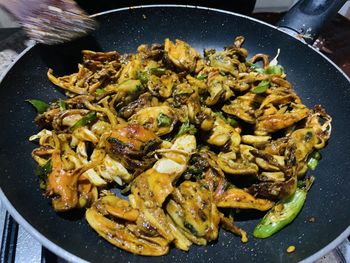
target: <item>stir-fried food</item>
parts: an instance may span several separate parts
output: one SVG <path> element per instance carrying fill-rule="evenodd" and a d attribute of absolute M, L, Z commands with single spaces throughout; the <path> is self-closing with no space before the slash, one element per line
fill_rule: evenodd
<path fill-rule="evenodd" d="M 39 110 L 35 121 L 42 128 L 40 132 L 30 137 L 31 141 L 38 140 L 40 146 L 32 151 L 32 156 L 39 166 L 36 171 L 46 196 L 51 199 L 54 210 L 64 212 L 75 209 L 85 209 L 87 222 L 102 237 L 113 245 L 135 254 L 157 256 L 167 254 L 171 245 L 187 252 L 192 244 L 203 245 L 218 239 L 220 226 L 241 237 L 242 242 L 247 242 L 248 234 L 235 224 L 235 214 L 251 210 L 267 211 L 266 215 L 254 232 L 255 237 L 264 238 L 273 234 L 291 222 L 302 208 L 313 179 L 306 175 L 308 168 L 314 170 L 320 158 L 319 150 L 325 147 L 331 133 L 331 118 L 319 104 L 310 109 L 303 103 L 287 80 L 283 67 L 278 65 L 277 56 L 271 62 L 266 54 L 258 54 L 248 59 L 248 51 L 242 47 L 245 38 L 240 36 L 235 39 L 234 43 L 220 51 L 205 49 L 203 57 L 185 41 L 166 39 L 164 45 L 139 46 L 136 54 L 121 55 L 115 51 L 109 52 L 97 52 L 84 50 L 82 63 L 78 65 L 78 72 L 58 78 L 51 68 L 46 75 L 52 83 L 64 90 L 66 98 L 47 103 L 34 99 L 28 101 Z"/>

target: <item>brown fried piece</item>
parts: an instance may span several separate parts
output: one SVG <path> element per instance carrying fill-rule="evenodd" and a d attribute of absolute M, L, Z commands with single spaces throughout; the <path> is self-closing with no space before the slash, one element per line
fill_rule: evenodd
<path fill-rule="evenodd" d="M 149 93 L 143 93 L 143 94 L 139 96 L 139 98 L 125 106 L 121 108 L 118 112 L 119 115 L 124 118 L 127 119 L 133 115 L 134 114 L 141 110 L 141 109 L 150 107 L 155 106 L 158 104 L 158 100 Z"/>
<path fill-rule="evenodd" d="M 78 194 L 77 183 L 78 175 L 77 171 L 75 172 L 70 172 L 63 170 L 60 155 L 58 151 L 55 151 L 52 155 L 51 159 L 52 163 L 52 170 L 48 176 L 47 186 L 46 191 L 46 195 L 52 198 L 52 204 L 55 211 L 64 211 L 69 210 L 76 207 L 78 203 Z"/>
<path fill-rule="evenodd" d="M 120 55 L 115 51 L 105 52 L 96 52 L 88 50 L 84 50 L 82 51 L 83 57 L 83 65 L 93 71 L 97 71 L 99 69 L 103 68 L 103 66 L 109 62 L 116 61 L 114 62 L 119 62 Z"/>
<path fill-rule="evenodd" d="M 146 155 L 159 147 L 161 140 L 152 132 L 140 125 L 136 124 L 120 124 L 116 126 L 116 127 L 107 138 L 106 141 L 107 151 L 118 160 L 120 160 L 124 166 L 128 169 L 135 171 L 136 170 L 144 170 L 149 167 L 155 162 L 155 157 Z"/>
<path fill-rule="evenodd" d="M 256 94 L 248 92 L 248 93 L 238 97 L 231 102 L 230 104 L 226 105 L 224 105 L 222 109 L 224 112 L 237 117 L 250 124 L 255 124 L 256 120 L 255 115 L 256 110 L 259 108 L 263 98 L 258 94 Z"/>
<path fill-rule="evenodd" d="M 219 213 L 217 209 L 212 195 L 210 191 L 197 182 L 184 181 L 178 188 L 176 188 L 172 194 L 172 200 L 170 200 L 166 207 L 167 211 L 176 224 L 183 230 L 187 238 L 188 238 L 193 242 L 201 245 L 203 242 L 215 240 L 218 236 L 219 224 L 220 220 Z M 191 238 L 193 234 L 197 238 Z"/>

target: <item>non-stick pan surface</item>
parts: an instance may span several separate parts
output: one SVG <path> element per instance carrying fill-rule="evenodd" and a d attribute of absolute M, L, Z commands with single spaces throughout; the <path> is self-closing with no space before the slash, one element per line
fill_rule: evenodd
<path fill-rule="evenodd" d="M 14 65 L 2 81 L 0 86 L 0 181 L 2 200 L 15 219 L 52 251 L 68 259 L 75 261 L 79 259 L 95 262 L 215 262 L 237 261 L 242 262 L 295 262 L 305 259 L 318 252 L 310 261 L 315 259 L 333 248 L 349 234 L 350 206 L 349 192 L 350 186 L 349 174 L 350 168 L 350 143 L 348 130 L 350 126 L 350 109 L 349 105 L 350 91 L 349 80 L 332 64 L 319 54 L 306 45 L 272 27 L 248 18 L 217 10 L 180 6 L 154 6 L 145 8 L 120 9 L 97 17 L 101 27 L 92 36 L 65 45 L 50 47 L 36 45 L 25 53 Z M 199 50 L 203 48 L 221 48 L 232 43 L 236 35 L 243 35 L 246 39 L 244 46 L 251 54 L 264 53 L 274 56 L 278 48 L 282 49 L 279 61 L 284 67 L 288 78 L 304 102 L 310 107 L 316 104 L 322 104 L 333 117 L 333 133 L 328 146 L 322 152 L 323 158 L 316 170 L 312 174 L 316 176 L 316 181 L 310 192 L 303 210 L 292 224 L 267 240 L 256 239 L 251 235 L 248 244 L 242 244 L 239 238 L 228 232 L 221 231 L 218 241 L 206 246 L 192 246 L 188 254 L 173 248 L 167 256 L 156 258 L 136 256 L 114 247 L 99 237 L 87 224 L 83 217 L 83 213 L 59 214 L 55 213 L 39 188 L 39 183 L 33 172 L 36 166 L 31 157 L 31 152 L 35 145 L 28 141 L 28 137 L 39 130 L 34 123 L 35 112 L 24 100 L 34 98 L 51 101 L 64 95 L 47 80 L 46 73 L 50 66 L 57 75 L 74 72 L 81 57 L 80 52 L 83 48 L 104 51 L 117 50 L 121 53 L 134 52 L 140 43 L 162 43 L 165 38 L 177 38 L 185 40 Z M 258 220 L 255 214 L 238 218 L 236 223 L 251 233 Z M 291 245 L 296 245 L 296 251 L 290 254 L 286 254 L 286 248 Z M 316 218 L 314 223 L 308 222 L 311 217 Z"/>

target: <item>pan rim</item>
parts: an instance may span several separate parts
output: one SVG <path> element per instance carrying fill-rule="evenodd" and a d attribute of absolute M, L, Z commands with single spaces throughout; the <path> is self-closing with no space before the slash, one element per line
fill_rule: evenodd
<path fill-rule="evenodd" d="M 91 15 L 90 17 L 95 17 L 112 13 L 135 9 L 150 8 L 162 8 L 166 7 L 175 8 L 184 8 L 205 10 L 217 12 L 244 18 L 264 25 L 279 31 L 298 41 L 305 45 L 322 57 L 342 74 L 350 84 L 350 79 L 340 67 L 317 49 L 301 40 L 290 35 L 282 29 L 275 26 L 251 17 L 233 12 L 220 9 L 198 6 L 188 5 L 166 4 L 157 4 L 155 5 L 142 5 L 113 9 Z M 50 240 L 31 225 L 27 221 L 13 206 L 0 188 L 0 200 L 4 205 L 6 209 L 17 222 L 42 245 L 59 256 L 70 262 L 89 262 L 67 251 Z M 317 260 L 335 248 L 350 235 L 350 224 L 341 234 L 327 245 L 315 253 L 299 262 L 306 263 L 310 263 Z M 36 45 L 35 43 L 30 43 L 28 47 L 21 52 L 0 76 L 0 84 L 7 74 L 20 59 Z"/>

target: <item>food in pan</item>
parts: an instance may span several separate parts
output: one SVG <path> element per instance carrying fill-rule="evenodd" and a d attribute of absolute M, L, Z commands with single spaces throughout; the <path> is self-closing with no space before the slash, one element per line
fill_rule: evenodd
<path fill-rule="evenodd" d="M 114 245 L 135 254 L 154 256 L 167 254 L 171 245 L 187 252 L 192 244 L 204 245 L 217 239 L 220 226 L 241 237 L 242 243 L 247 241 L 247 233 L 235 224 L 235 215 L 251 209 L 267 212 L 252 234 L 259 238 L 269 237 L 293 221 L 302 207 L 314 178 L 306 175 L 308 169 L 315 169 L 320 156 L 319 150 L 325 147 L 331 133 L 331 118 L 319 104 L 311 109 L 304 105 L 287 80 L 283 67 L 278 65 L 277 56 L 269 62 L 268 55 L 257 54 L 248 59 L 248 51 L 242 47 L 245 38 L 238 36 L 233 44 L 220 51 L 204 50 L 203 57 L 186 42 L 179 40 L 173 41 L 166 39 L 164 44 L 140 45 L 136 54 L 121 55 L 116 52 L 96 52 L 84 50 L 82 63 L 78 65 L 78 72 L 57 78 L 51 68 L 47 73 L 49 80 L 64 90 L 67 97 L 47 104 L 39 100 L 29 100 L 39 110 L 35 121 L 43 129 L 29 140 L 39 140 L 39 147 L 33 150 L 32 155 L 39 166 L 36 172 L 47 197 L 51 199 L 55 211 L 64 212 L 74 209 L 84 209 L 87 222 L 103 238 Z"/>

